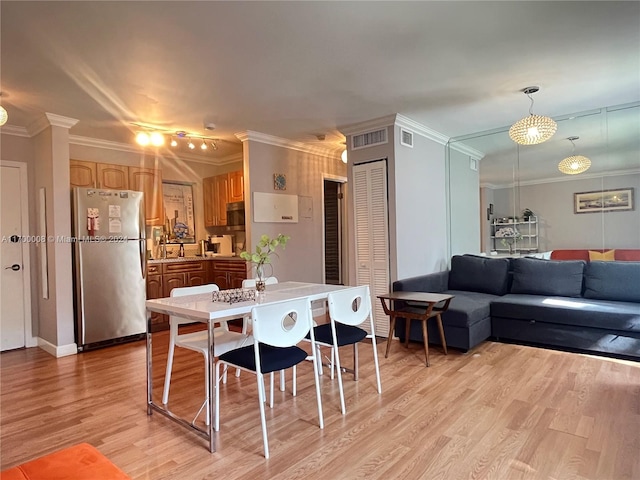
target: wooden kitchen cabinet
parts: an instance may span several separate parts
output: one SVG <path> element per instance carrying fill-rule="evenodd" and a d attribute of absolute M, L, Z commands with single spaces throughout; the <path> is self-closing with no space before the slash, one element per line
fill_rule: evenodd
<path fill-rule="evenodd" d="M 203 203 L 204 223 L 206 227 L 216 226 L 216 218 L 214 205 L 215 193 L 215 177 L 208 177 L 203 179 Z"/>
<path fill-rule="evenodd" d="M 187 261 L 183 262 L 175 262 L 160 264 L 149 264 L 147 270 L 147 299 L 162 298 L 169 297 L 173 288 L 179 288 L 187 286 L 196 286 L 210 283 L 207 261 Z M 169 316 L 153 313 L 152 316 L 152 332 L 169 329 Z"/>
<path fill-rule="evenodd" d="M 203 179 L 203 194 L 204 198 L 203 203 L 205 226 L 209 227 L 214 226 L 223 226 L 227 224 L 227 203 L 235 202 L 244 200 L 243 187 L 243 171 L 235 171 Z"/>
<path fill-rule="evenodd" d="M 221 290 L 233 288 L 241 288 L 243 280 L 247 278 L 247 263 L 243 261 L 223 260 L 214 260 L 210 262 L 210 283 L 216 283 Z"/>
<path fill-rule="evenodd" d="M 244 199 L 244 181 L 243 172 L 242 170 L 236 171 L 228 173 L 228 195 L 227 202 L 229 203 L 243 201 Z"/>
<path fill-rule="evenodd" d="M 161 265 L 156 264 L 154 265 L 148 265 L 147 272 L 147 283 L 146 287 L 147 293 L 147 299 L 164 298 L 163 279 Z M 151 331 L 153 332 L 168 329 L 168 316 L 155 312 L 151 312 Z"/>
<path fill-rule="evenodd" d="M 215 176 L 215 198 L 214 209 L 216 217 L 217 225 L 227 225 L 227 212 L 226 208 L 228 196 L 228 187 L 229 183 L 228 174 Z"/>
<path fill-rule="evenodd" d="M 97 163 L 70 159 L 70 187 L 79 187 L 96 188 L 97 168 L 96 164 Z"/>
<path fill-rule="evenodd" d="M 158 225 L 160 226 L 164 224 L 164 215 L 162 189 L 162 178 L 160 170 L 138 167 L 128 167 L 129 179 L 129 189 L 143 192 L 145 201 L 145 216 L 147 225 Z"/>
<path fill-rule="evenodd" d="M 97 188 L 123 190 L 129 190 L 129 167 L 121 165 L 97 163 L 96 165 L 97 175 Z"/>

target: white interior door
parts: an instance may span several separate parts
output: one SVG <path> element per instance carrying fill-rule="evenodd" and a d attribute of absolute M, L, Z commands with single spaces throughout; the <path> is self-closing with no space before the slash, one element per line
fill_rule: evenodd
<path fill-rule="evenodd" d="M 25 334 L 25 326 L 26 316 L 25 307 L 24 272 L 22 230 L 22 202 L 23 194 L 20 168 L 3 165 L 1 169 L 0 216 L 0 232 L 2 240 L 0 250 L 1 283 L 0 290 L 0 351 L 24 347 L 26 343 Z"/>
<path fill-rule="evenodd" d="M 356 285 L 369 285 L 372 296 L 372 304 L 374 316 L 374 322 L 377 336 L 387 336 L 389 331 L 389 320 L 382 307 L 377 295 L 388 293 L 390 289 L 389 278 L 389 244 L 386 161 L 382 160 L 353 167 L 353 193 L 356 248 Z"/>

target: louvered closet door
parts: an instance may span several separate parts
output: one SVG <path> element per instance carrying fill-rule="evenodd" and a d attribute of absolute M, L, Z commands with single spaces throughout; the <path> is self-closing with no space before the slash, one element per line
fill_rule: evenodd
<path fill-rule="evenodd" d="M 377 295 L 388 293 L 390 288 L 389 281 L 389 255 L 388 222 L 387 185 L 386 160 L 354 166 L 354 192 L 353 196 L 354 202 L 355 231 L 356 241 L 356 279 L 357 285 L 370 285 L 375 326 L 377 336 L 387 336 L 389 329 L 389 320 L 383 310 Z"/>

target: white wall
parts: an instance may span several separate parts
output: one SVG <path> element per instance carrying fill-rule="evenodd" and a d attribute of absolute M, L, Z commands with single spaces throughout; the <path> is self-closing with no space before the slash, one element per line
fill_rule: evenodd
<path fill-rule="evenodd" d="M 612 176 L 593 178 L 578 178 L 560 182 L 520 186 L 520 209 L 529 208 L 538 216 L 539 226 L 539 251 L 547 251 L 557 249 L 565 249 L 640 248 L 640 209 L 637 202 L 640 191 L 640 173 L 621 176 Z M 575 214 L 573 204 L 573 193 L 631 187 L 635 189 L 635 210 L 622 212 L 591 213 Z M 494 190 L 495 209 L 498 217 L 506 215 L 502 212 L 510 212 L 513 188 Z"/>
<path fill-rule="evenodd" d="M 450 147 L 448 180 L 449 186 L 450 232 L 451 255 L 470 253 L 480 253 L 481 249 L 480 226 L 481 214 L 479 180 L 479 161 L 475 161 L 476 171 L 471 168 L 471 157 Z"/>
<path fill-rule="evenodd" d="M 447 226 L 446 217 L 445 146 L 415 133 L 413 137 L 413 149 L 400 144 L 400 127 L 395 126 L 394 144 L 395 150 L 394 160 L 390 165 L 394 185 L 390 190 L 390 218 L 395 220 L 389 224 L 393 239 L 391 251 L 391 257 L 397 259 L 390 272 L 391 281 L 443 270 L 447 265 Z"/>
<path fill-rule="evenodd" d="M 278 249 L 277 255 L 272 258 L 273 274 L 281 281 L 297 281 L 324 283 L 323 258 L 323 175 L 341 176 L 346 178 L 346 166 L 337 158 L 314 154 L 248 139 L 243 143 L 245 182 L 246 228 L 246 249 L 253 249 L 263 233 L 273 237 L 281 233 L 291 237 L 284 250 Z M 298 223 L 257 223 L 253 221 L 253 192 L 294 195 L 311 197 L 313 210 L 311 219 L 299 216 Z M 287 180 L 286 191 L 274 191 L 274 173 L 285 173 Z"/>

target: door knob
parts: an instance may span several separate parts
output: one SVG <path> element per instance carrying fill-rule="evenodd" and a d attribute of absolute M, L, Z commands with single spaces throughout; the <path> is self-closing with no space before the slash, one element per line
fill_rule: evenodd
<path fill-rule="evenodd" d="M 22 267 L 18 264 L 13 264 L 12 266 L 6 267 L 4 268 L 6 269 L 10 269 L 14 271 L 19 271 L 21 268 Z"/>

